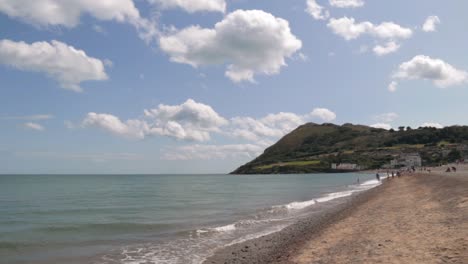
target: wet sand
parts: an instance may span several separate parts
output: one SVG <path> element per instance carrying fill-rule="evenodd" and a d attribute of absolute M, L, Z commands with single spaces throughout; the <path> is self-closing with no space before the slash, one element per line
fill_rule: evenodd
<path fill-rule="evenodd" d="M 460 167 L 458 173 L 443 173 L 444 168 L 434 169 L 432 173 L 418 173 L 388 180 L 380 186 L 351 198 L 346 202 L 323 213 L 313 215 L 277 233 L 228 247 L 218 251 L 214 256 L 208 259 L 205 263 L 349 263 L 468 263 L 468 167 Z"/>

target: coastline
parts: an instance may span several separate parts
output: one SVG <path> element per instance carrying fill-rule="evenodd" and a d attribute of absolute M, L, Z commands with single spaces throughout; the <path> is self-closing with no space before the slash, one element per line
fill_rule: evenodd
<path fill-rule="evenodd" d="M 468 259 L 468 170 L 453 174 L 444 174 L 441 167 L 430 174 L 418 173 L 384 181 L 382 185 L 347 198 L 345 202 L 299 221 L 278 232 L 262 237 L 226 247 L 216 251 L 214 255 L 205 260 L 204 264 L 225 263 L 229 264 L 240 263 L 354 263 L 438 263 L 442 262 L 465 263 Z"/>
<path fill-rule="evenodd" d="M 291 258 L 296 250 L 305 243 L 328 226 L 348 216 L 356 207 L 372 198 L 380 193 L 382 189 L 386 188 L 386 184 L 382 184 L 371 189 L 357 193 L 351 196 L 342 198 L 339 204 L 329 207 L 324 206 L 321 209 L 319 204 L 315 205 L 317 211 L 289 226 L 280 231 L 264 236 L 222 248 L 216 251 L 214 255 L 206 259 L 202 264 L 215 264 L 222 263 L 231 264 L 250 263 L 254 264 L 269 263 L 291 263 Z"/>

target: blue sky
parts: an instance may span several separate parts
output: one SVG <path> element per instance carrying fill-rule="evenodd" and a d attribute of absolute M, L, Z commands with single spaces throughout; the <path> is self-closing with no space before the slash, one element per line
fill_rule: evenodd
<path fill-rule="evenodd" d="M 48 0 L 28 1 L 0 0 L 0 173 L 225 173 L 252 159 L 286 133 L 305 122 L 357 123 L 382 127 L 467 125 L 468 63 L 466 57 L 468 16 L 468 1 L 414 1 L 324 0 L 268 0 L 168 0 L 76 1 Z"/>

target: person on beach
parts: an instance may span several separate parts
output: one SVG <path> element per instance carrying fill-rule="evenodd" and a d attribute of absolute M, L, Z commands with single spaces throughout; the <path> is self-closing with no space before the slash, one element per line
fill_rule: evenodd
<path fill-rule="evenodd" d="M 376 173 L 376 178 L 380 183 L 380 177 L 379 173 Z"/>

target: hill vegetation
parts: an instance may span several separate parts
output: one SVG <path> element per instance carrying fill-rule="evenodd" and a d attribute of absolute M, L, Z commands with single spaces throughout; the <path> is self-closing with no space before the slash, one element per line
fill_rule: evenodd
<path fill-rule="evenodd" d="M 368 169 L 380 168 L 399 155 L 406 153 L 420 153 L 424 166 L 436 165 L 456 160 L 468 155 L 468 126 L 455 126 L 439 129 L 426 127 L 414 129 L 401 127 L 397 130 L 384 130 L 361 125 L 345 124 L 341 126 L 332 124 L 319 124 L 309 123 L 299 127 L 281 139 L 275 144 L 268 148 L 259 157 L 235 170 L 233 174 L 297 173 L 332 172 L 331 163 L 352 163 Z"/>

